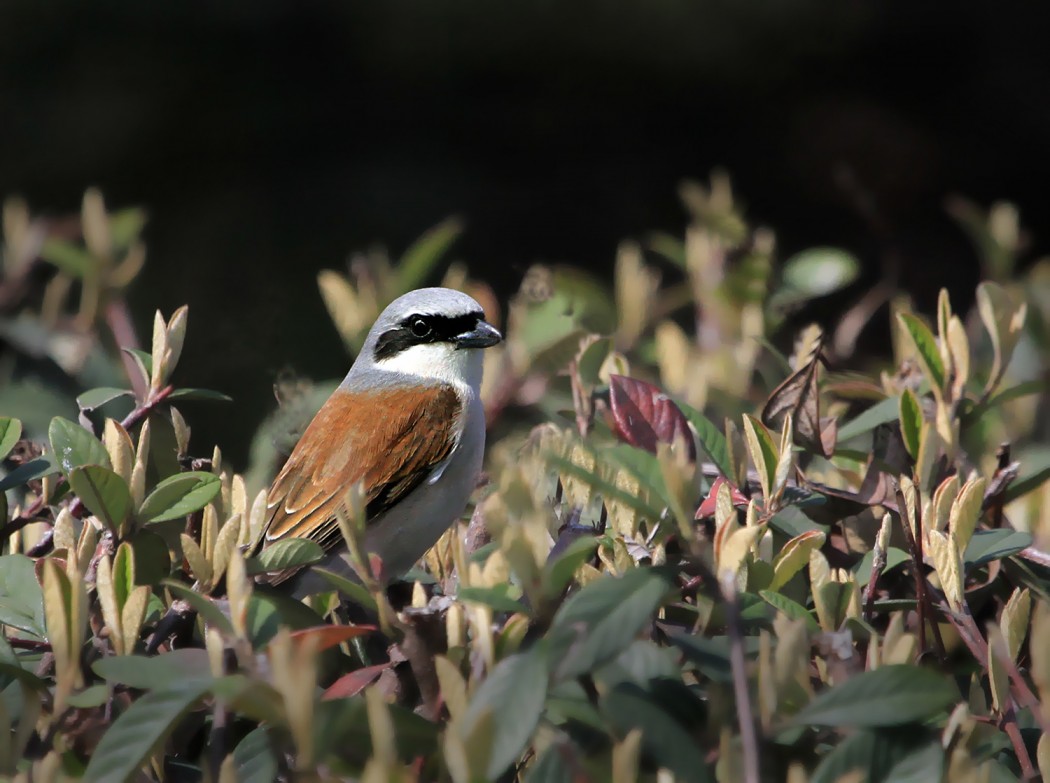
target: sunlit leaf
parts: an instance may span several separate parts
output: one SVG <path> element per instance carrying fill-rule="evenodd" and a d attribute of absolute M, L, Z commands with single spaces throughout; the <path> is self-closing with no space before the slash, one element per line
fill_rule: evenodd
<path fill-rule="evenodd" d="M 283 540 L 279 540 L 267 546 L 255 557 L 246 560 L 246 567 L 249 575 L 271 572 L 277 572 L 293 568 L 298 568 L 318 562 L 324 557 L 324 550 L 318 543 L 309 539 L 299 538 L 294 538 Z"/>
<path fill-rule="evenodd" d="M 160 522 L 178 518 L 199 510 L 213 500 L 221 490 L 221 478 L 215 474 L 204 472 L 188 472 L 174 475 L 160 482 L 144 500 L 138 515 L 144 522 Z"/>
<path fill-rule="evenodd" d="M 99 465 L 86 465 L 72 470 L 69 474 L 69 482 L 71 487 L 87 508 L 104 522 L 111 531 L 117 532 L 129 513 L 132 505 L 130 493 L 127 483 L 113 471 Z"/>
<path fill-rule="evenodd" d="M 102 443 L 90 432 L 80 425 L 60 417 L 54 417 L 49 428 L 49 438 L 53 452 L 66 475 L 75 468 L 84 465 L 99 465 L 109 468 L 111 465 L 108 453 Z"/>
<path fill-rule="evenodd" d="M 0 416 L 0 459 L 5 458 L 11 451 L 20 438 L 22 431 L 22 425 L 19 420 L 7 417 Z"/>
<path fill-rule="evenodd" d="M 932 387 L 939 393 L 944 389 L 945 381 L 945 371 L 942 359 L 933 334 L 925 324 L 917 317 L 908 313 L 898 313 L 897 318 L 908 336 L 919 360 Z"/>

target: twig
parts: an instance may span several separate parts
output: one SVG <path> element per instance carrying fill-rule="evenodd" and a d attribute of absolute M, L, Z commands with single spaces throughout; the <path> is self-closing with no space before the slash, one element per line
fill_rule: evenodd
<path fill-rule="evenodd" d="M 9 638 L 6 640 L 12 648 L 46 652 L 50 652 L 52 649 L 50 642 L 32 640 L 21 638 Z"/>
<path fill-rule="evenodd" d="M 745 783 L 759 783 L 760 778 L 758 742 L 748 686 L 741 625 L 740 610 L 734 576 L 722 581 L 722 592 L 725 602 L 728 634 L 730 643 L 730 662 L 742 745 Z"/>
<path fill-rule="evenodd" d="M 1018 725 L 1015 711 L 1012 704 L 1004 710 L 1000 723 L 1001 727 L 1010 739 L 1012 745 L 1021 767 L 1022 779 L 1028 781 L 1038 779 L 1039 774 L 1034 767 Z"/>
<path fill-rule="evenodd" d="M 925 652 L 927 648 L 926 639 L 926 625 L 929 618 L 939 659 L 943 661 L 946 657 L 946 651 L 937 621 L 933 619 L 932 604 L 927 586 L 922 545 L 922 521 L 920 516 L 916 520 L 916 525 L 919 535 L 915 535 L 907 519 L 907 507 L 903 492 L 898 485 L 896 492 L 900 517 L 912 558 L 917 602 L 919 644 L 920 652 Z M 917 515 L 922 512 L 916 509 Z"/>

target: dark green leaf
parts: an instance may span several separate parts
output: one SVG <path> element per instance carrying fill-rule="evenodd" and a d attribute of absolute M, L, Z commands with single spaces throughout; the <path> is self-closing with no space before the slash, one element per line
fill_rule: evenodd
<path fill-rule="evenodd" d="M 827 532 L 827 528 L 818 524 L 807 517 L 796 504 L 780 509 L 770 520 L 770 526 L 781 532 L 789 538 L 794 538 L 803 533 L 816 530 Z"/>
<path fill-rule="evenodd" d="M 38 458 L 22 464 L 0 479 L 0 492 L 4 492 L 10 489 L 22 486 L 28 482 L 57 471 L 56 465 L 46 458 Z"/>
<path fill-rule="evenodd" d="M 208 682 L 182 680 L 156 689 L 138 699 L 112 724 L 94 749 L 83 779 L 92 783 L 119 783 L 128 779 L 140 768 L 150 753 L 177 725 L 182 718 L 208 691 Z"/>
<path fill-rule="evenodd" d="M 866 783 L 896 783 L 896 779 L 888 776 L 895 764 L 916 752 L 921 752 L 932 741 L 929 732 L 917 731 L 913 726 L 906 729 L 896 728 L 858 731 L 845 738 L 825 756 L 810 779 L 810 783 L 835 783 L 857 769 L 863 772 Z M 939 775 L 924 779 L 930 783 L 941 780 Z"/>
<path fill-rule="evenodd" d="M 640 687 L 631 683 L 622 683 L 610 691 L 601 701 L 601 711 L 622 737 L 635 728 L 642 729 L 642 745 L 645 755 L 651 758 L 656 766 L 671 770 L 677 780 L 701 783 L 715 780 L 707 767 L 702 750 L 691 734 L 669 714 L 665 706 Z"/>
<path fill-rule="evenodd" d="M 479 603 L 490 607 L 497 611 L 506 612 L 519 612 L 525 609 L 520 599 L 520 590 L 508 583 L 487 588 L 479 587 L 463 587 L 458 590 L 456 597 L 461 601 Z"/>
<path fill-rule="evenodd" d="M 84 411 L 92 411 L 113 400 L 123 396 L 131 395 L 133 392 L 129 390 L 112 387 L 101 387 L 89 390 L 81 394 L 77 398 L 77 403 L 80 409 Z"/>
<path fill-rule="evenodd" d="M 117 683 L 144 690 L 174 685 L 202 682 L 210 683 L 212 679 L 207 651 L 200 648 L 182 648 L 161 655 L 147 656 L 141 655 L 111 656 L 98 659 L 92 667 L 96 674 L 111 683 Z"/>
<path fill-rule="evenodd" d="M 548 684 L 547 646 L 541 641 L 524 652 L 505 658 L 497 664 L 475 692 L 464 717 L 463 728 L 464 736 L 468 737 L 483 715 L 490 713 L 494 717 L 493 731 L 485 779 L 494 780 L 509 766 L 519 758 L 538 724 L 546 699 Z M 507 719 L 507 705 L 513 705 L 513 719 Z"/>
<path fill-rule="evenodd" d="M 730 644 L 728 637 L 706 637 L 699 635 L 671 631 L 667 633 L 669 641 L 681 650 L 692 666 L 707 678 L 715 682 L 731 683 Z M 758 637 L 744 637 L 745 654 L 751 655 L 757 652 Z"/>
<path fill-rule="evenodd" d="M 1050 448 L 1042 447 L 1026 449 L 1020 460 L 1022 464 L 1022 471 L 1016 480 L 1008 486 L 1004 495 L 1004 502 L 1008 503 L 1032 491 L 1040 486 L 1050 478 Z"/>
<path fill-rule="evenodd" d="M 215 498 L 221 490 L 221 480 L 219 476 L 206 472 L 187 472 L 168 477 L 159 483 L 145 499 L 139 511 L 139 517 L 146 522 L 159 522 L 178 518 L 200 510 Z"/>
<path fill-rule="evenodd" d="M 199 388 L 181 388 L 175 390 L 169 395 L 168 399 L 173 401 L 178 400 L 191 400 L 231 402 L 232 397 L 217 391 Z"/>
<path fill-rule="evenodd" d="M 542 580 L 544 594 L 549 597 L 554 598 L 561 595 L 564 589 L 568 586 L 577 570 L 594 555 L 598 542 L 596 536 L 586 535 L 569 544 L 556 558 L 545 565 Z"/>
<path fill-rule="evenodd" d="M 47 692 L 49 689 L 49 684 L 31 672 L 23 668 L 18 664 L 5 661 L 0 661 L 0 682 L 7 682 L 16 681 L 38 692 Z"/>
<path fill-rule="evenodd" d="M 64 473 L 69 474 L 74 468 L 90 464 L 111 467 L 109 456 L 103 444 L 90 432 L 80 425 L 60 417 L 54 417 L 49 428 L 49 439 L 54 454 Z"/>
<path fill-rule="evenodd" d="M 940 741 L 933 740 L 911 752 L 894 764 L 887 774 L 885 779 L 894 783 L 927 783 L 941 780 L 944 772 L 945 756 L 944 749 Z"/>
<path fill-rule="evenodd" d="M 654 613 L 670 592 L 667 577 L 658 569 L 638 567 L 619 577 L 606 576 L 591 583 L 573 595 L 560 607 L 553 620 L 548 636 L 551 646 L 551 660 L 555 666 L 555 679 L 565 679 L 583 674 L 620 655 L 651 620 Z"/>
<path fill-rule="evenodd" d="M 278 778 L 278 767 L 267 729 L 262 726 L 248 733 L 235 748 L 233 755 L 237 783 L 271 783 Z"/>
<path fill-rule="evenodd" d="M 580 759 L 575 759 L 571 763 L 566 757 L 570 755 L 576 756 L 578 752 L 576 747 L 572 742 L 552 743 L 529 768 L 524 783 L 574 783 L 574 770 L 582 765 Z"/>
<path fill-rule="evenodd" d="M 372 744 L 365 701 L 362 696 L 323 701 L 318 704 L 315 722 L 318 753 L 322 754 L 327 750 L 364 764 L 372 753 Z M 405 761 L 435 752 L 438 744 L 438 724 L 425 719 L 410 710 L 395 704 L 390 704 L 388 708 L 394 727 L 395 740 L 399 756 Z"/>
<path fill-rule="evenodd" d="M 256 557 L 251 558 L 246 561 L 247 572 L 251 575 L 269 572 L 276 572 L 291 568 L 306 566 L 321 561 L 324 556 L 324 550 L 318 543 L 309 539 L 293 538 L 294 539 L 279 540 L 263 549 Z"/>
<path fill-rule="evenodd" d="M 0 416 L 0 459 L 5 458 L 11 451 L 20 438 L 22 431 L 22 423 L 17 419 Z"/>
<path fill-rule="evenodd" d="M 874 552 L 870 549 L 852 570 L 856 577 L 857 583 L 860 588 L 864 588 L 870 580 Z M 899 565 L 910 561 L 910 555 L 902 550 L 895 547 L 888 547 L 886 564 L 881 573 L 885 573 Z"/>
<path fill-rule="evenodd" d="M 600 370 L 611 348 L 611 338 L 601 338 L 591 343 L 583 352 L 578 361 L 577 370 L 581 381 L 588 387 L 597 386 L 600 382 Z"/>
<path fill-rule="evenodd" d="M 703 414 L 687 404 L 679 403 L 681 410 L 696 431 L 700 445 L 709 458 L 723 475 L 731 478 L 733 474 L 732 466 L 729 459 L 728 446 L 724 435 L 720 429 Z"/>
<path fill-rule="evenodd" d="M 109 468 L 98 465 L 87 465 L 73 469 L 69 474 L 69 482 L 72 489 L 88 509 L 106 524 L 110 531 L 117 532 L 130 511 L 132 506 L 130 491 L 124 479 Z"/>
<path fill-rule="evenodd" d="M 397 273 L 399 289 L 403 292 L 417 288 L 426 280 L 449 247 L 462 231 L 463 226 L 458 218 L 449 218 L 428 230 L 403 253 L 397 264 Z"/>
<path fill-rule="evenodd" d="M 946 710 L 961 698 L 958 690 L 952 682 L 940 673 L 910 665 L 888 665 L 875 670 L 862 673 L 820 694 L 794 717 L 794 724 L 839 727 L 883 727 L 922 722 Z"/>
<path fill-rule="evenodd" d="M 651 641 L 639 639 L 635 641 L 618 657 L 595 672 L 595 680 L 610 687 L 621 682 L 631 682 L 645 688 L 651 680 L 680 677 L 680 669 L 676 661 L 677 654 L 670 648 L 660 646 Z"/>
<path fill-rule="evenodd" d="M 769 604 L 782 613 L 793 619 L 800 619 L 805 621 L 810 631 L 815 632 L 819 631 L 819 625 L 807 608 L 784 595 L 780 593 L 768 590 L 759 590 L 758 595 Z"/>
<path fill-rule="evenodd" d="M 919 451 L 923 418 L 921 406 L 918 399 L 910 389 L 905 389 L 900 398 L 900 407 L 899 414 L 902 437 L 905 447 L 913 459 L 917 458 Z"/>
<path fill-rule="evenodd" d="M 899 416 L 899 399 L 895 397 L 888 397 L 862 412 L 856 417 L 839 428 L 837 435 L 837 443 L 844 443 L 881 425 L 897 420 Z"/>
<path fill-rule="evenodd" d="M 36 577 L 34 561 L 22 554 L 0 555 L 0 624 L 13 627 L 41 638 L 45 637 L 45 622 L 42 590 Z"/>
<path fill-rule="evenodd" d="M 908 313 L 898 313 L 898 319 L 911 339 L 917 351 L 919 359 L 932 386 L 939 390 L 944 388 L 945 380 L 945 372 L 939 350 L 932 332 L 918 317 Z"/>
<path fill-rule="evenodd" d="M 967 567 L 976 567 L 991 561 L 1011 556 L 1032 545 L 1032 536 L 1025 532 L 1007 529 L 997 529 L 993 530 L 979 530 L 974 533 L 969 542 L 963 557 L 964 563 Z"/>

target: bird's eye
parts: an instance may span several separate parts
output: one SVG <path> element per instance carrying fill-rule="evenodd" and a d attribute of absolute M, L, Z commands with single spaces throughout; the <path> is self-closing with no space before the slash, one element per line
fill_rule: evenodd
<path fill-rule="evenodd" d="M 411 331 L 416 337 L 423 338 L 428 336 L 431 332 L 431 327 L 423 318 L 418 318 L 413 320 L 410 326 Z"/>

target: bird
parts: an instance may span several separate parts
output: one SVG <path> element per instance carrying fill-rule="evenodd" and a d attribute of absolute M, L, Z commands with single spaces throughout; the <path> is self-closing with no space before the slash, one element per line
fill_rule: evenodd
<path fill-rule="evenodd" d="M 296 537 L 318 542 L 326 553 L 319 565 L 356 580 L 336 518 L 350 488 L 361 481 L 365 509 L 364 552 L 380 556 L 383 574 L 392 577 L 406 573 L 463 513 L 480 475 L 485 444 L 485 416 L 480 395 L 484 350 L 502 341 L 502 334 L 486 320 L 482 307 L 473 297 L 453 289 L 434 287 L 413 290 L 395 299 L 378 316 L 345 378 L 311 420 L 269 489 L 263 529 L 255 552 Z M 293 595 L 300 598 L 329 587 L 322 577 L 307 568 L 266 574 L 262 580 L 271 584 L 287 582 Z"/>

